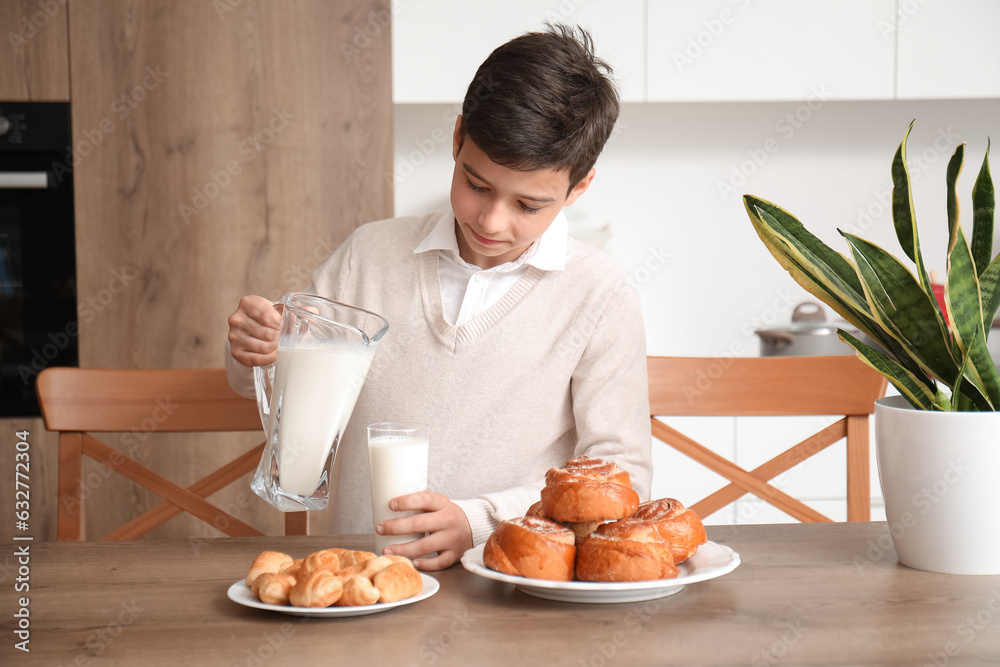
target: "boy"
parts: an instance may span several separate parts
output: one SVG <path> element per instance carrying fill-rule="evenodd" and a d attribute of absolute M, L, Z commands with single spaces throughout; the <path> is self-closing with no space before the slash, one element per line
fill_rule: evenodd
<path fill-rule="evenodd" d="M 560 210 L 582 196 L 595 176 L 594 164 L 616 122 L 619 106 L 607 65 L 595 57 L 588 33 L 556 25 L 544 33 L 528 33 L 496 49 L 481 66 L 470 85 L 453 136 L 454 171 L 451 186 L 451 211 L 364 224 L 314 273 L 306 291 L 375 312 L 386 318 L 391 328 L 379 348 L 338 451 L 331 482 L 335 533 L 371 532 L 366 424 L 387 421 L 416 421 L 428 424 L 430 444 L 428 491 L 394 498 L 391 509 L 424 511 L 376 525 L 379 534 L 428 533 L 424 538 L 385 549 L 413 559 L 420 570 L 443 569 L 488 537 L 500 520 L 520 516 L 538 499 L 546 471 L 582 454 L 614 460 L 628 472 L 641 499 L 648 499 L 651 477 L 649 417 L 644 330 L 638 299 L 622 268 L 600 251 L 568 238 L 566 220 Z M 227 361 L 231 385 L 240 393 L 253 395 L 249 368 L 275 360 L 280 316 L 263 297 L 244 297 L 230 320 Z"/>

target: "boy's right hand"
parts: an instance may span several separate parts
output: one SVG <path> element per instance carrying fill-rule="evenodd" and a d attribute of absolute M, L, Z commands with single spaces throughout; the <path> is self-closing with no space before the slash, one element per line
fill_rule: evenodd
<path fill-rule="evenodd" d="M 237 309 L 228 319 L 230 329 L 228 336 L 232 357 L 243 366 L 250 367 L 267 365 L 276 361 L 281 322 L 281 314 L 274 304 L 263 297 L 250 295 L 242 298 Z"/>

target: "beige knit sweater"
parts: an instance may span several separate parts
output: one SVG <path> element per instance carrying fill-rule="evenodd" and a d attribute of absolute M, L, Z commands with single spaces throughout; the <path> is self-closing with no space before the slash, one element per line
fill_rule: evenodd
<path fill-rule="evenodd" d="M 484 541 L 500 520 L 520 515 L 538 499 L 546 471 L 582 454 L 616 460 L 629 473 L 640 498 L 648 500 L 652 473 L 644 326 L 638 299 L 622 268 L 603 252 L 570 239 L 565 271 L 547 272 L 531 267 L 496 305 L 459 328 L 448 324 L 443 315 L 437 252 L 413 253 L 440 214 L 373 222 L 358 229 L 313 275 L 308 291 L 381 314 L 390 326 L 379 348 L 336 456 L 331 493 L 334 534 L 372 533 L 366 425 L 386 421 L 415 421 L 429 424 L 429 489 L 447 495 L 467 513 L 476 545 Z M 227 367 L 234 390 L 253 396 L 252 374 L 229 357 L 227 346 Z"/>

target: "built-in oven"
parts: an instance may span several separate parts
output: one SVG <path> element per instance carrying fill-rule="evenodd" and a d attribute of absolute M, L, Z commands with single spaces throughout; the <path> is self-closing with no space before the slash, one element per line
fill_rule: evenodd
<path fill-rule="evenodd" d="M 77 305 L 72 166 L 66 155 L 71 155 L 69 103 L 0 102 L 0 417 L 40 415 L 35 389 L 36 377 L 47 366 L 78 366 Z"/>

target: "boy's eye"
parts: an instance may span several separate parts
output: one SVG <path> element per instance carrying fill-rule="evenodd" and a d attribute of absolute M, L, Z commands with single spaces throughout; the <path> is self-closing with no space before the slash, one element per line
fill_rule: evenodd
<path fill-rule="evenodd" d="M 538 212 L 541 208 L 534 207 L 530 207 L 522 202 L 518 202 L 523 211 L 530 214 L 534 214 Z"/>
<path fill-rule="evenodd" d="M 470 189 L 475 192 L 485 192 L 486 188 L 475 185 L 474 183 L 467 179 L 467 184 Z"/>

